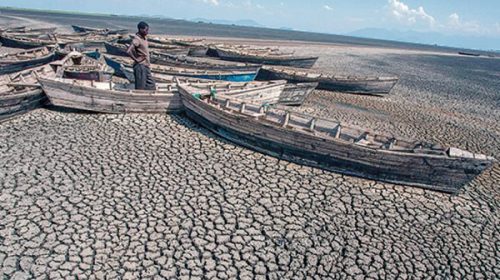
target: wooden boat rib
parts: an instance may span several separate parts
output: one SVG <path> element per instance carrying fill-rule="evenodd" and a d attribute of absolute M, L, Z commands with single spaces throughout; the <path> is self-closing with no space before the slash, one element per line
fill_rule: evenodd
<path fill-rule="evenodd" d="M 12 36 L 6 33 L 0 34 L 0 41 L 4 47 L 8 47 L 15 48 L 30 49 L 37 48 L 45 46 L 57 46 L 57 40 L 51 40 L 35 38 L 16 36 Z"/>
<path fill-rule="evenodd" d="M 346 174 L 389 182 L 421 187 L 442 192 L 456 193 L 465 184 L 491 165 L 496 159 L 483 155 L 475 154 L 454 148 L 444 148 L 437 145 L 380 135 L 373 132 L 315 117 L 290 112 L 286 110 L 251 104 L 220 97 L 201 99 L 195 94 L 196 90 L 186 85 L 178 85 L 184 107 L 188 116 L 217 134 L 236 143 L 261 152 L 287 160 Z"/>
<path fill-rule="evenodd" d="M 235 82 L 244 82 L 253 81 L 257 75 L 257 71 L 229 71 L 213 70 L 193 69 L 152 64 L 150 67 L 152 73 L 180 76 L 192 77 L 195 78 L 215 80 L 221 80 Z M 129 58 L 119 57 L 121 56 L 104 55 L 106 62 L 117 71 L 117 67 L 120 69 L 121 65 L 132 67 L 134 62 Z M 119 70 L 118 68 L 119 73 L 123 73 Z"/>
<path fill-rule="evenodd" d="M 8 75 L 0 76 L 0 122 L 2 122 L 24 113 L 43 106 L 47 102 L 47 98 L 37 80 L 38 76 L 50 76 L 55 74 L 49 65 L 35 68 Z"/>
<path fill-rule="evenodd" d="M 306 71 L 302 69 L 297 69 L 285 67 L 279 67 L 263 66 L 259 72 L 257 78 L 259 80 L 280 80 L 284 79 L 294 83 L 307 82 L 318 82 L 318 89 L 359 94 L 388 94 L 397 83 L 399 79 L 398 77 L 364 77 L 342 76 Z"/>
<path fill-rule="evenodd" d="M 225 70 L 232 71 L 258 71 L 261 67 L 260 65 L 219 60 L 208 58 L 196 57 L 192 57 L 181 55 L 173 55 L 151 51 L 151 62 L 155 64 L 177 67 L 197 69 Z"/>
<path fill-rule="evenodd" d="M 319 57 L 305 56 L 297 56 L 290 54 L 284 54 L 275 52 L 261 51 L 263 52 L 255 51 L 251 51 L 228 48 L 219 47 L 215 47 L 215 51 L 217 52 L 217 56 L 224 60 L 237 61 L 260 64 L 270 65 L 274 65 L 291 66 L 301 68 L 310 68 L 314 65 L 318 58 Z"/>
<path fill-rule="evenodd" d="M 43 48 L 32 49 L 16 53 L 0 55 L 0 74 L 6 74 L 15 72 L 30 68 L 31 68 L 46 64 L 52 61 L 55 57 L 54 51 L 50 51 L 47 47 L 41 47 Z"/>
<path fill-rule="evenodd" d="M 288 83 L 280 96 L 279 100 L 279 104 L 283 105 L 294 106 L 301 106 L 306 99 L 317 87 L 319 83 L 313 82 L 311 83 Z"/>
<path fill-rule="evenodd" d="M 58 67 L 57 72 L 59 77 L 67 78 L 71 79 L 90 80 L 98 81 L 102 82 L 111 80 L 114 73 L 114 70 L 106 64 L 100 61 L 94 59 L 88 56 L 78 52 L 70 52 L 65 58 L 52 64 L 52 65 Z"/>

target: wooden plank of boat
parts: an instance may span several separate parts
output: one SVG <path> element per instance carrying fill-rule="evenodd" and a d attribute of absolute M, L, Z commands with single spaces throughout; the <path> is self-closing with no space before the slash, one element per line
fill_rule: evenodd
<path fill-rule="evenodd" d="M 314 90 L 319 85 L 316 81 L 311 83 L 288 83 L 279 98 L 279 104 L 291 106 L 301 106 L 306 99 Z"/>
<path fill-rule="evenodd" d="M 291 112 L 281 109 L 262 106 L 220 97 L 202 99 L 188 85 L 178 85 L 182 101 L 188 116 L 222 137 L 241 145 L 283 159 L 350 175 L 400 184 L 416 186 L 438 191 L 454 193 L 493 163 L 496 159 L 484 155 L 474 154 L 456 149 L 377 134 L 373 132 L 323 119 Z"/>
<path fill-rule="evenodd" d="M 195 69 L 191 69 L 187 68 L 166 66 L 164 65 L 151 64 L 150 67 L 152 73 L 181 76 L 197 78 L 201 79 L 220 80 L 236 82 L 244 82 L 253 81 L 258 71 L 245 71 L 217 70 Z M 117 71 L 121 74 L 123 74 L 120 69 L 122 65 L 131 67 L 133 64 L 132 59 L 118 56 L 105 55 L 106 62 Z"/>
<path fill-rule="evenodd" d="M 114 82 L 101 82 L 56 78 L 40 78 L 39 81 L 52 104 L 58 106 L 76 109 L 107 113 L 173 113 L 182 111 L 183 107 L 178 94 L 172 92 L 167 89 L 157 88 L 159 89 L 151 91 L 141 90 L 116 90 Z"/>
<path fill-rule="evenodd" d="M 51 64 L 57 67 L 58 77 L 61 77 L 70 79 L 91 80 L 98 81 L 102 82 L 111 80 L 114 73 L 114 70 L 106 64 L 100 61 L 94 59 L 90 57 L 79 52 L 69 52 L 64 59 Z"/>
<path fill-rule="evenodd" d="M 252 52 L 244 50 L 238 50 L 227 48 L 217 47 L 213 47 L 217 52 L 217 56 L 224 60 L 237 61 L 260 64 L 270 65 L 274 65 L 291 66 L 301 68 L 310 68 L 314 65 L 318 58 L 319 57 L 307 56 L 297 56 L 289 54 L 282 54 L 274 52 Z"/>
<path fill-rule="evenodd" d="M 39 76 L 49 76 L 55 74 L 50 66 L 47 65 L 37 68 L 26 70 L 8 75 L 4 75 L 0 76 L 0 122 L 2 122 L 24 113 L 43 106 L 47 102 L 47 98 L 37 80 Z"/>
<path fill-rule="evenodd" d="M 55 57 L 55 53 L 47 48 L 43 46 L 42 48 L 32 49 L 16 53 L 0 55 L 0 73 L 1 75 L 15 72 L 30 68 L 31 68 L 46 64 L 52 61 Z"/>
<path fill-rule="evenodd" d="M 12 36 L 7 33 L 2 33 L 0 36 L 0 41 L 4 47 L 18 48 L 27 49 L 37 48 L 45 46 L 57 46 L 57 40 L 53 40 L 33 38 L 27 37 L 16 36 Z"/>
<path fill-rule="evenodd" d="M 263 66 L 259 72 L 257 78 L 259 80 L 263 80 L 284 79 L 294 83 L 307 82 L 318 82 L 318 89 L 341 92 L 360 94 L 375 94 L 377 95 L 388 94 L 397 83 L 399 79 L 398 77 L 368 77 L 358 76 L 360 77 L 346 76 L 342 77 L 323 73 L 309 71 L 305 71 L 302 69 L 297 69 L 285 67 L 281 67 Z"/>
<path fill-rule="evenodd" d="M 256 64 L 251 64 L 220 60 L 208 58 L 198 57 L 193 57 L 182 55 L 174 55 L 152 51 L 151 54 L 151 63 L 175 67 L 198 69 L 224 70 L 233 71 L 258 71 L 261 66 Z"/>

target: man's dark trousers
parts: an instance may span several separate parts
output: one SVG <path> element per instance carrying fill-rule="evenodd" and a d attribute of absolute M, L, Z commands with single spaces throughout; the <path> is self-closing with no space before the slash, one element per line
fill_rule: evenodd
<path fill-rule="evenodd" d="M 135 83 L 135 88 L 139 90 L 155 90 L 156 88 L 155 82 L 153 79 L 150 68 L 149 67 L 142 64 L 135 64 L 133 68 L 134 69 Z"/>

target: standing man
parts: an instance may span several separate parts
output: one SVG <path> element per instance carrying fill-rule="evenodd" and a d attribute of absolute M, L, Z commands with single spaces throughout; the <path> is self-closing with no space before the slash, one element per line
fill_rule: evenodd
<path fill-rule="evenodd" d="M 155 90 L 156 88 L 155 82 L 151 74 L 150 65 L 150 58 L 147 38 L 146 37 L 149 32 L 149 25 L 146 23 L 141 21 L 138 25 L 138 31 L 132 40 L 132 42 L 127 51 L 129 55 L 134 61 L 134 67 L 133 65 L 135 80 L 135 88 L 139 90 Z"/>

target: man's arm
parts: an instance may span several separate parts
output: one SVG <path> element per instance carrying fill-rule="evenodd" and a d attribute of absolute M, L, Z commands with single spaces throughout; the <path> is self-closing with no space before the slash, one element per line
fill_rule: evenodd
<path fill-rule="evenodd" d="M 135 49 L 135 43 L 133 40 L 132 42 L 128 48 L 126 52 L 134 61 L 134 62 L 138 64 L 144 61 L 145 60 L 144 58 L 141 60 L 135 56 L 134 47 Z"/>

